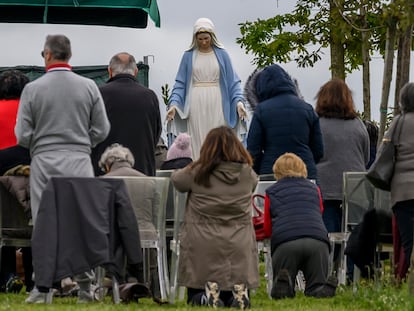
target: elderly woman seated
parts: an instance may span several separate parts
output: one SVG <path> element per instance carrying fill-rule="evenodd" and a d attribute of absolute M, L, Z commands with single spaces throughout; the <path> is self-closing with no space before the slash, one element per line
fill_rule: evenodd
<path fill-rule="evenodd" d="M 120 144 L 115 143 L 106 148 L 100 159 L 98 164 L 100 168 L 105 174 L 105 176 L 134 176 L 145 177 L 146 175 L 139 171 L 134 169 L 133 166 L 135 162 L 135 159 L 130 150 Z"/>
<path fill-rule="evenodd" d="M 102 155 L 99 162 L 99 167 L 106 173 L 101 177 L 126 177 L 124 180 L 127 187 L 132 205 L 137 219 L 141 241 L 146 240 L 153 240 L 157 239 L 156 227 L 155 227 L 157 203 L 159 200 L 155 181 L 150 177 L 147 179 L 135 179 L 127 177 L 148 177 L 146 175 L 133 168 L 135 160 L 130 150 L 122 145 L 116 143 L 108 147 Z M 157 266 L 156 249 L 150 249 L 150 280 L 144 280 L 144 272 L 142 266 L 139 267 L 137 275 L 137 281 L 141 283 L 147 282 L 151 290 L 154 297 L 159 298 L 160 294 Z M 134 277 L 137 273 L 130 272 Z"/>

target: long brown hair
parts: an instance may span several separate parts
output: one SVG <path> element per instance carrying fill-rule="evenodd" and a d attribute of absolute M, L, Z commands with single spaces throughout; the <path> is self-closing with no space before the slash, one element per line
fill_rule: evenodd
<path fill-rule="evenodd" d="M 231 162 L 246 163 L 252 166 L 253 161 L 250 155 L 246 149 L 236 136 L 232 129 L 226 126 L 221 126 L 211 130 L 207 135 L 200 149 L 200 158 L 191 165 L 192 168 L 197 167 L 198 169 L 194 179 L 197 184 L 207 186 L 205 187 L 210 187 L 210 175 L 221 162 Z"/>
<path fill-rule="evenodd" d="M 352 92 L 344 81 L 340 79 L 334 78 L 323 85 L 318 92 L 316 96 L 316 105 L 315 110 L 317 114 L 321 117 L 329 118 L 348 119 L 353 119 L 357 117 L 352 96 Z"/>

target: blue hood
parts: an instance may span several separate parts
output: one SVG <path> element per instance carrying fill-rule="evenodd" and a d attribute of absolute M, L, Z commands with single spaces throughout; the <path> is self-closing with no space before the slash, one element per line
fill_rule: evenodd
<path fill-rule="evenodd" d="M 263 69 L 259 74 L 256 81 L 256 95 L 259 103 L 268 99 L 276 96 L 282 93 L 292 93 L 297 95 L 297 91 L 296 86 L 294 82 L 287 72 L 278 65 L 274 64 Z"/>

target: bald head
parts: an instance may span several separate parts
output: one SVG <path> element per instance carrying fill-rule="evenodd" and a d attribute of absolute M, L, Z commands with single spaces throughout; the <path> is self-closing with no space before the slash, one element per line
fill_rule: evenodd
<path fill-rule="evenodd" d="M 133 76 L 137 76 L 138 70 L 135 59 L 133 56 L 125 52 L 123 52 L 115 55 L 111 58 L 108 69 L 111 78 L 119 74 L 128 74 Z"/>

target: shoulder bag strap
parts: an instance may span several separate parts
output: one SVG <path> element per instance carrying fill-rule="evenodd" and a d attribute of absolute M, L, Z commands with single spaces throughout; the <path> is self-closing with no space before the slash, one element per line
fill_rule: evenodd
<path fill-rule="evenodd" d="M 395 146 L 398 146 L 402 129 L 404 117 L 405 117 L 405 114 L 401 113 L 398 117 L 396 124 L 393 131 L 391 139 Z"/>

